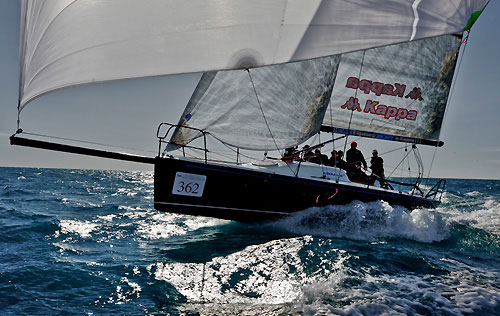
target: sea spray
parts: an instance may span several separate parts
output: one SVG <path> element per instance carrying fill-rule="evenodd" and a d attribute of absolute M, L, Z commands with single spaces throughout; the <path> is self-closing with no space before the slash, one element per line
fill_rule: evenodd
<path fill-rule="evenodd" d="M 344 238 L 363 240 L 373 240 L 381 238 L 404 238 L 428 243 L 442 240 L 446 238 L 448 231 L 448 225 L 436 211 L 425 209 L 418 209 L 411 212 L 402 207 L 392 206 L 385 202 L 379 201 L 366 203 L 355 201 L 347 205 L 334 205 L 322 207 L 313 207 L 270 224 L 288 231 L 300 234 L 308 234 L 316 236 Z"/>

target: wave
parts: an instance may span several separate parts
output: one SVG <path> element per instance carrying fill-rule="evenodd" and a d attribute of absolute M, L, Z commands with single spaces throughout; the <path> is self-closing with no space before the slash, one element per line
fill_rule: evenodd
<path fill-rule="evenodd" d="M 272 241 L 258 245 L 249 246 L 238 252 L 214 258 L 205 263 L 158 262 L 147 267 L 147 273 L 156 280 L 164 281 L 176 290 L 186 303 L 181 309 L 201 312 L 201 314 L 248 315 L 260 314 L 271 315 L 295 314 L 300 315 L 378 315 L 382 314 L 429 315 L 435 314 L 456 315 L 466 314 L 493 315 L 500 305 L 500 295 L 498 281 L 500 273 L 472 266 L 457 260 L 435 256 L 426 258 L 426 265 L 438 267 L 443 273 L 438 274 L 397 272 L 391 273 L 365 262 L 366 257 L 359 257 L 350 252 L 335 248 L 333 243 L 309 235 Z M 406 251 L 394 249 L 392 257 L 402 255 Z M 371 253 L 376 253 L 386 247 L 373 247 Z"/>
<path fill-rule="evenodd" d="M 328 237 L 344 238 L 370 241 L 382 238 L 403 238 L 428 243 L 444 240 L 448 236 L 449 226 L 439 213 L 433 210 L 419 209 L 409 212 L 405 207 L 392 206 L 385 202 L 379 201 L 366 203 L 358 201 L 345 205 L 333 205 L 322 207 L 313 207 L 269 224 L 290 232 L 309 235 Z"/>
<path fill-rule="evenodd" d="M 447 213 L 450 217 L 450 221 L 453 221 L 462 224 L 471 226 L 500 236 L 500 203 L 497 199 L 488 198 L 475 209 L 465 212 L 458 210 L 455 208 L 449 208 L 443 211 Z"/>

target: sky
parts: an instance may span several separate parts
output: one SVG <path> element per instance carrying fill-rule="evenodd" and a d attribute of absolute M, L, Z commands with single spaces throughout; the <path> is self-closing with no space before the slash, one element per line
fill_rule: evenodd
<path fill-rule="evenodd" d="M 180 75 L 120 81 L 65 89 L 45 95 L 31 102 L 21 113 L 21 128 L 27 132 L 51 135 L 119 146 L 116 150 L 154 157 L 157 150 L 156 130 L 160 122 L 177 122 L 199 79 L 201 74 Z M 486 9 L 473 27 L 459 68 L 455 73 L 455 82 L 440 137 L 446 144 L 437 151 L 433 161 L 434 148 L 421 146 L 420 151 L 426 166 L 425 175 L 427 175 L 432 160 L 431 177 L 500 179 L 500 77 L 500 0 L 491 0 Z M 9 136 L 16 131 L 18 87 L 18 48 L 19 4 L 18 0 L 0 0 L 0 101 L 0 167 L 25 167 L 91 169 L 152 170 L 153 166 L 149 165 L 42 150 L 9 145 Z M 357 142 L 367 158 L 372 148 L 385 149 L 388 145 L 369 139 L 362 139 Z M 386 162 L 396 161 L 395 157 L 388 156 Z M 392 142 L 391 146 L 402 146 Z"/>

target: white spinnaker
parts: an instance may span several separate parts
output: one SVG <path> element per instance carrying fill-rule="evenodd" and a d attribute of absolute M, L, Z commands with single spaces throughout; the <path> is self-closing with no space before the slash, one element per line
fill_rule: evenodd
<path fill-rule="evenodd" d="M 75 85 L 114 80 L 180 73 L 234 69 L 276 64 L 336 54 L 411 40 L 412 33 L 416 39 L 462 31 L 472 14 L 485 6 L 488 0 L 420 0 L 417 7 L 414 0 L 307 0 L 126 0 L 22 0 L 20 44 L 20 79 L 19 110 L 36 97 L 54 90 Z M 418 13 L 418 23 L 415 23 L 415 9 Z"/>

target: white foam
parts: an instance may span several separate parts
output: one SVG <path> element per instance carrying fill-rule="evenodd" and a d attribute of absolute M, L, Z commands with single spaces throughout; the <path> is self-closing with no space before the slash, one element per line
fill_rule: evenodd
<path fill-rule="evenodd" d="M 456 222 L 467 225 L 495 234 L 500 235 L 500 202 L 494 199 L 489 198 L 476 210 L 466 212 L 460 211 L 454 208 L 450 208 L 442 211 L 447 213 L 449 217 L 448 220 L 451 223 Z"/>
<path fill-rule="evenodd" d="M 366 203 L 356 201 L 346 205 L 334 205 L 323 207 L 314 207 L 277 221 L 271 224 L 294 233 L 328 237 L 337 237 L 364 240 L 374 240 L 380 238 L 405 238 L 425 242 L 441 241 L 446 238 L 449 228 L 437 212 L 425 209 L 418 209 L 411 212 L 402 207 L 393 206 L 381 201 Z"/>
<path fill-rule="evenodd" d="M 138 226 L 136 233 L 143 238 L 148 239 L 155 239 L 168 238 L 174 236 L 180 236 L 204 227 L 210 227 L 229 223 L 229 221 L 214 219 L 209 219 L 202 217 L 197 217 L 182 215 L 167 213 L 149 212 L 147 213 L 142 213 L 141 219 L 136 217 L 136 223 Z M 132 218 L 135 215 L 127 213 Z"/>
<path fill-rule="evenodd" d="M 61 220 L 59 225 L 60 227 L 60 232 L 56 232 L 57 234 L 61 233 L 62 234 L 68 234 L 73 233 L 78 235 L 83 238 L 87 238 L 91 237 L 91 232 L 97 229 L 100 225 L 96 223 L 88 222 L 90 221 L 67 220 Z"/>
<path fill-rule="evenodd" d="M 468 192 L 464 194 L 467 196 L 474 197 L 482 195 L 483 194 L 478 191 L 471 191 L 473 192 Z"/>

